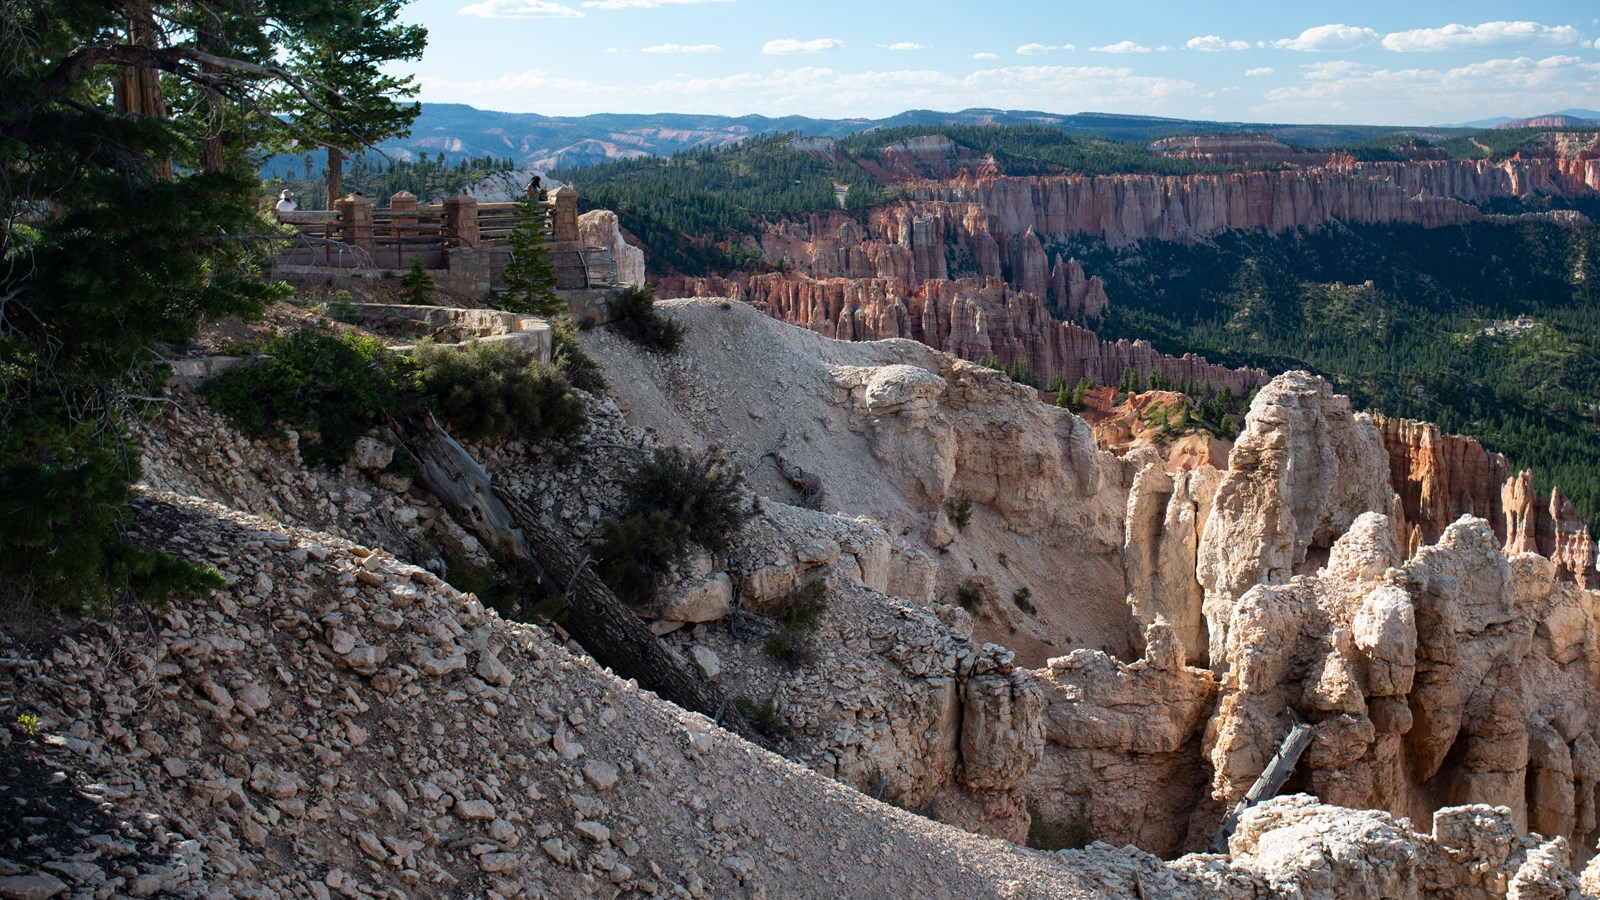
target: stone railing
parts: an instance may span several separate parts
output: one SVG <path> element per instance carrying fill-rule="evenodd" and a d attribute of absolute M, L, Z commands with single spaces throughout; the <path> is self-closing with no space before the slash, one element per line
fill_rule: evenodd
<path fill-rule="evenodd" d="M 300 211 L 278 214 L 279 221 L 294 226 L 300 233 L 299 243 L 280 254 L 280 268 L 287 274 L 312 274 L 323 269 L 362 269 L 392 272 L 406 270 L 419 258 L 426 269 L 447 271 L 451 287 L 476 292 L 493 290 L 512 255 L 506 239 L 519 221 L 520 204 L 513 202 L 481 203 L 466 195 L 453 195 L 437 205 L 419 205 L 415 195 L 402 191 L 390 197 L 387 209 L 375 209 L 371 199 L 359 194 L 346 195 L 330 211 Z M 609 248 L 584 245 L 580 232 L 575 189 L 561 185 L 539 204 L 547 217 L 547 238 L 543 245 L 556 271 L 558 288 L 583 289 L 616 283 L 618 269 Z"/>

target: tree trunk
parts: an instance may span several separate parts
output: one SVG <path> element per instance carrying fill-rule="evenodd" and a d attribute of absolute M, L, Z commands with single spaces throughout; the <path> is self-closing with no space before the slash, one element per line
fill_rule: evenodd
<path fill-rule="evenodd" d="M 338 200 L 344 195 L 342 179 L 344 154 L 341 148 L 330 145 L 327 149 L 327 182 L 328 196 L 327 209 L 336 209 Z M 337 140 L 337 126 L 334 127 L 335 139 Z"/>
<path fill-rule="evenodd" d="M 166 118 L 166 108 L 158 72 L 152 64 L 125 66 L 114 83 L 114 111 L 120 115 Z M 148 7 L 139 7 L 131 11 L 128 30 L 130 41 L 135 46 L 152 49 L 158 46 L 159 38 L 153 16 Z M 171 180 L 171 160 L 163 160 L 156 173 L 161 180 Z"/>
<path fill-rule="evenodd" d="M 596 660 L 612 669 L 619 677 L 635 679 L 642 686 L 687 709 L 706 714 L 730 730 L 762 746 L 768 744 L 729 702 L 717 687 L 697 675 L 683 658 L 662 643 L 636 614 L 599 579 L 586 557 L 580 558 L 564 538 L 523 501 L 495 487 L 487 473 L 466 450 L 430 418 L 409 422 L 410 449 L 422 465 L 421 481 L 425 487 L 443 501 L 449 512 L 508 564 L 566 598 L 568 615 L 562 625 Z"/>

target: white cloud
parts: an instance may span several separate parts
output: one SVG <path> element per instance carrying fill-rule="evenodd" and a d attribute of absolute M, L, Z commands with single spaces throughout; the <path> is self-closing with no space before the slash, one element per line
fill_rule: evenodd
<path fill-rule="evenodd" d="M 601 53 L 608 54 L 614 54 L 623 52 L 620 48 L 616 47 L 609 47 L 600 51 Z"/>
<path fill-rule="evenodd" d="M 718 2 L 733 2 L 733 0 L 586 0 L 581 5 L 587 8 L 610 9 L 655 8 L 670 5 L 694 5 Z"/>
<path fill-rule="evenodd" d="M 1228 40 L 1216 35 L 1196 36 L 1188 40 L 1185 45 L 1187 49 L 1206 52 L 1236 51 L 1249 49 L 1249 42 L 1241 40 Z"/>
<path fill-rule="evenodd" d="M 1527 45 L 1570 46 L 1582 44 L 1584 39 L 1576 29 L 1569 25 L 1547 26 L 1534 22 L 1495 21 L 1473 26 L 1451 24 L 1436 28 L 1427 28 L 1387 34 L 1382 40 L 1382 46 L 1388 50 L 1402 52 L 1444 51 Z"/>
<path fill-rule="evenodd" d="M 805 41 L 790 38 L 767 41 L 762 50 L 763 54 L 773 54 L 815 53 L 844 47 L 844 41 L 836 38 L 822 38 Z"/>
<path fill-rule="evenodd" d="M 481 2 L 470 4 L 459 9 L 457 14 L 488 18 L 526 19 L 547 18 L 573 18 L 584 17 L 584 13 L 571 7 L 548 0 L 481 0 Z"/>
<path fill-rule="evenodd" d="M 885 49 L 893 51 L 913 51 L 917 50 L 928 49 L 927 45 L 915 42 L 907 41 L 902 41 L 889 44 L 881 44 L 875 45 L 881 49 Z"/>
<path fill-rule="evenodd" d="M 1589 103 L 1600 93 L 1600 63 L 1586 62 L 1575 56 L 1552 56 L 1540 60 L 1527 57 L 1492 59 L 1450 69 L 1392 69 L 1343 61 L 1324 62 L 1305 67 L 1305 82 L 1265 92 L 1262 103 L 1247 110 L 1251 115 L 1283 121 L 1322 121 L 1357 120 L 1385 124 L 1426 124 L 1482 118 L 1488 115 L 1519 115 Z"/>
<path fill-rule="evenodd" d="M 991 52 L 977 52 L 972 55 L 971 59 L 982 60 L 991 60 L 998 59 L 998 55 Z"/>
<path fill-rule="evenodd" d="M 1018 47 L 1015 52 L 1019 55 L 1043 55 L 1056 50 L 1074 51 L 1076 47 L 1072 44 L 1052 45 L 1031 42 Z"/>
<path fill-rule="evenodd" d="M 1125 40 L 1118 43 L 1088 48 L 1093 52 L 1113 53 L 1117 54 L 1132 53 L 1149 53 L 1151 48 L 1145 47 L 1130 40 Z"/>
<path fill-rule="evenodd" d="M 1259 67 L 1246 70 L 1243 74 L 1248 77 L 1254 77 L 1265 76 L 1274 74 L 1275 70 L 1271 67 Z"/>
<path fill-rule="evenodd" d="M 1261 46 L 1279 49 L 1313 52 L 1341 51 L 1361 47 L 1379 39 L 1378 33 L 1370 28 L 1349 26 L 1341 24 L 1329 24 L 1306 29 L 1297 37 L 1261 42 Z"/>
<path fill-rule="evenodd" d="M 723 52 L 724 48 L 713 44 L 681 45 L 674 42 L 642 48 L 641 52 L 650 53 L 683 53 L 690 54 Z"/>

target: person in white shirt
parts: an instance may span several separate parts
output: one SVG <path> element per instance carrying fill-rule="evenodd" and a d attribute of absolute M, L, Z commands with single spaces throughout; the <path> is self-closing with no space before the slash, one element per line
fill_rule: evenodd
<path fill-rule="evenodd" d="M 280 192 L 279 198 L 275 206 L 276 213 L 284 213 L 296 211 L 298 207 L 297 203 L 293 200 L 291 192 L 284 190 Z"/>

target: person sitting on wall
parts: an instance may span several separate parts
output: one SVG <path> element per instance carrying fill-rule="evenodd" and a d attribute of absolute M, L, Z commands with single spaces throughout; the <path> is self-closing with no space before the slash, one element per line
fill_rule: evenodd
<path fill-rule="evenodd" d="M 292 193 L 286 189 L 280 192 L 279 198 L 274 208 L 278 214 L 293 212 L 298 209 L 298 204 L 294 201 Z"/>
<path fill-rule="evenodd" d="M 542 184 L 542 178 L 538 175 L 533 175 L 527 186 L 527 192 L 529 196 L 540 202 L 544 202 L 548 200 L 548 193 Z"/>

